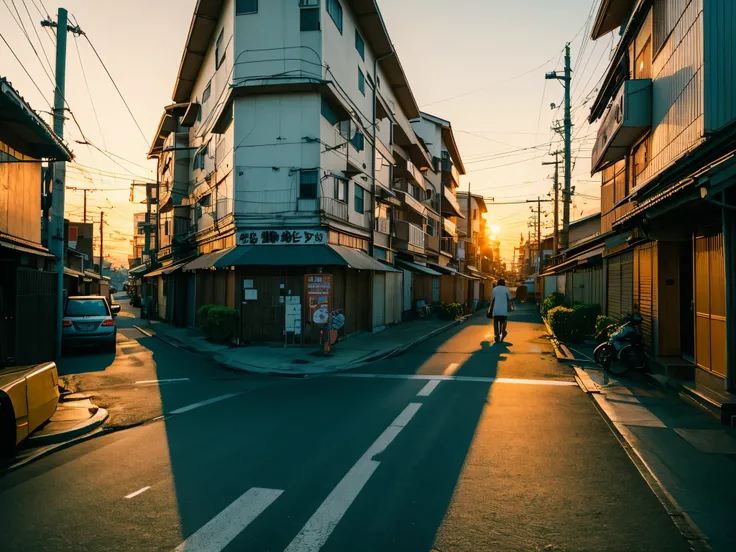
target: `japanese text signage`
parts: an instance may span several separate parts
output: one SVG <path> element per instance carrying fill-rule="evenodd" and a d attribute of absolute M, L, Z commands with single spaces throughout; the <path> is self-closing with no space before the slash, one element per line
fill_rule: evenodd
<path fill-rule="evenodd" d="M 269 230 L 245 230 L 238 233 L 238 240 L 241 245 L 288 245 L 292 244 L 305 245 L 319 245 L 327 243 L 327 231 L 323 230 L 283 229 L 271 229 Z"/>
<path fill-rule="evenodd" d="M 311 323 L 322 325 L 328 324 L 330 320 L 330 313 L 332 309 L 332 290 L 333 278 L 331 274 L 309 274 L 305 276 L 305 283 L 304 287 L 305 291 L 308 316 Z"/>

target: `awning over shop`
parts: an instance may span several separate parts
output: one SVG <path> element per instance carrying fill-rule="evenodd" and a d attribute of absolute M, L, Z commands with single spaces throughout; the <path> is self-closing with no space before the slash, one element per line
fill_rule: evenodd
<path fill-rule="evenodd" d="M 21 253 L 31 254 L 51 258 L 55 256 L 46 249 L 42 247 L 36 247 L 29 245 L 25 245 L 6 239 L 0 238 L 0 247 L 15 250 Z"/>
<path fill-rule="evenodd" d="M 173 273 L 181 269 L 190 262 L 189 260 L 181 262 L 157 269 L 152 272 L 145 275 L 146 278 L 154 277 L 164 275 L 168 275 Z"/>
<path fill-rule="evenodd" d="M 84 273 L 70 268 L 65 266 L 64 269 L 64 274 L 70 276 L 75 277 L 82 278 L 86 277 Z"/>
<path fill-rule="evenodd" d="M 480 280 L 480 278 L 478 277 L 472 276 L 461 272 L 457 272 L 456 275 L 466 279 L 473 280 Z"/>
<path fill-rule="evenodd" d="M 397 270 L 369 256 L 363 251 L 339 245 L 286 245 L 280 246 L 268 245 L 239 246 L 221 258 L 214 264 L 215 268 L 223 268 L 233 266 L 347 266 L 354 269 L 387 272 L 398 272 Z"/>
<path fill-rule="evenodd" d="M 606 257 L 614 255 L 629 247 L 629 239 L 633 236 L 633 232 L 629 231 L 611 237 L 605 240 L 604 250 L 602 256 Z"/>
<path fill-rule="evenodd" d="M 148 266 L 144 264 L 138 266 L 128 270 L 128 276 L 139 277 L 143 275 L 148 268 Z"/>
<path fill-rule="evenodd" d="M 560 264 L 550 268 L 540 275 L 542 277 L 555 275 L 578 266 L 588 264 L 593 262 L 603 254 L 604 247 L 600 246 L 580 253 Z"/>
<path fill-rule="evenodd" d="M 413 272 L 426 275 L 435 276 L 441 276 L 441 273 L 428 267 L 407 261 L 398 259 L 397 261 L 397 265 Z"/>
<path fill-rule="evenodd" d="M 485 279 L 489 278 L 488 276 L 479 271 L 474 267 L 472 266 L 467 266 L 468 270 L 472 276 L 476 277 L 479 279 Z"/>
<path fill-rule="evenodd" d="M 457 270 L 453 268 L 447 266 L 443 266 L 432 262 L 428 262 L 427 265 L 438 271 L 443 275 L 453 275 L 457 274 Z"/>
<path fill-rule="evenodd" d="M 182 268 L 185 272 L 215 268 L 220 268 L 217 264 L 223 258 L 239 249 L 240 248 L 234 247 L 211 252 L 203 255 L 185 264 Z M 232 264 L 223 265 L 224 267 L 232 266 Z"/>

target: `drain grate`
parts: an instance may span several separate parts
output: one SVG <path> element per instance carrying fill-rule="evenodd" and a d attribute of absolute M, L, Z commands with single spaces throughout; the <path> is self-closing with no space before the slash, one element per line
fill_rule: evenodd
<path fill-rule="evenodd" d="M 301 365 L 310 364 L 311 362 L 311 361 L 303 359 L 295 359 L 290 361 L 293 364 L 297 364 Z"/>

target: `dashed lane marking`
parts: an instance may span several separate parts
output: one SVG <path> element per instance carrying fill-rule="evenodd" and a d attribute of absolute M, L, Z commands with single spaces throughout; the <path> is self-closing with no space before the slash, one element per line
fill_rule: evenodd
<path fill-rule="evenodd" d="M 176 415 L 185 413 L 201 407 L 209 405 L 239 395 L 239 393 L 231 393 L 209 399 L 196 403 L 174 410 L 169 413 Z"/>
<path fill-rule="evenodd" d="M 189 378 L 174 378 L 172 379 L 147 380 L 136 381 L 135 384 L 144 384 L 165 383 L 169 383 L 189 381 Z"/>
<path fill-rule="evenodd" d="M 429 396 L 432 392 L 439 384 L 441 380 L 430 380 L 417 394 L 417 396 Z"/>
<path fill-rule="evenodd" d="M 466 382 L 489 383 L 529 385 L 568 386 L 577 386 L 576 381 L 539 379 L 507 378 L 482 377 L 414 374 L 410 375 L 402 374 L 375 374 L 353 373 L 342 373 L 338 374 L 331 374 L 330 377 L 351 378 L 384 379 L 432 380 Z"/>
<path fill-rule="evenodd" d="M 131 499 L 137 496 L 142 494 L 151 488 L 150 486 L 146 486 L 134 492 L 129 494 L 124 497 L 126 499 Z"/>

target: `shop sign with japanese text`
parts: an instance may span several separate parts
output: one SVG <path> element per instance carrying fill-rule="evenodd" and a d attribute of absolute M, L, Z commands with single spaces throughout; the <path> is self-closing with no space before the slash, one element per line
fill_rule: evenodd
<path fill-rule="evenodd" d="M 290 245 L 294 244 L 303 245 L 318 245 L 327 244 L 328 238 L 326 230 L 315 229 L 311 230 L 297 229 L 271 229 L 269 230 L 243 230 L 238 233 L 238 240 L 241 245 Z"/>
<path fill-rule="evenodd" d="M 307 274 L 304 278 L 305 286 L 306 304 L 309 322 L 315 324 L 324 325 L 329 323 L 332 306 L 332 290 L 333 278 L 331 274 Z"/>

